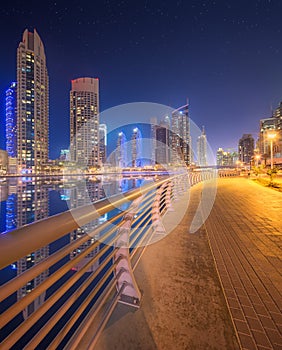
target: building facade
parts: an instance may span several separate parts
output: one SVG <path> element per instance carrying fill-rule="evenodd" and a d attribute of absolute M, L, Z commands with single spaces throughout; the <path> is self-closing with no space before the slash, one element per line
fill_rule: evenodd
<path fill-rule="evenodd" d="M 239 161 L 245 164 L 246 165 L 250 165 L 253 159 L 254 153 L 254 139 L 251 134 L 243 134 L 242 138 L 239 141 L 238 147 Z"/>
<path fill-rule="evenodd" d="M 76 79 L 71 81 L 70 102 L 70 147 L 71 161 L 75 162 L 79 165 L 87 168 L 99 166 L 100 161 L 99 160 L 99 79 L 86 77 Z"/>
<path fill-rule="evenodd" d="M 172 113 L 171 127 L 172 133 L 171 140 L 171 144 L 172 152 L 177 154 L 184 163 L 189 167 L 192 163 L 192 153 L 190 129 L 190 122 L 188 108 L 188 104 L 182 108 L 177 110 Z"/>
<path fill-rule="evenodd" d="M 268 134 L 276 131 L 277 127 L 277 121 L 275 118 L 271 117 L 271 118 L 260 119 L 260 130 L 258 143 L 259 153 L 261 154 L 262 158 L 266 158 L 269 157 L 270 153 L 270 141 L 268 137 Z"/>
<path fill-rule="evenodd" d="M 142 136 L 140 131 L 137 127 L 133 129 L 133 131 L 131 139 L 131 166 L 134 167 L 138 167 L 142 166 L 141 162 L 142 150 L 141 151 L 142 143 Z"/>
<path fill-rule="evenodd" d="M 197 142 L 197 147 L 198 165 L 201 166 L 206 166 L 207 164 L 207 140 L 205 131 L 204 127 L 203 127 L 201 135 L 198 137 Z"/>
<path fill-rule="evenodd" d="M 155 160 L 156 164 L 160 164 L 167 165 L 169 162 L 169 154 L 170 156 L 169 149 L 169 141 L 170 131 L 166 124 L 162 122 L 161 122 L 159 126 L 156 127 L 156 137 L 155 156 Z"/>
<path fill-rule="evenodd" d="M 16 158 L 17 156 L 17 93 L 16 82 L 12 82 L 10 86 L 6 91 L 6 150 L 8 154 L 9 157 Z"/>
<path fill-rule="evenodd" d="M 102 165 L 106 163 L 107 157 L 107 128 L 106 124 L 100 124 L 99 127 L 99 156 L 100 164 Z"/>
<path fill-rule="evenodd" d="M 117 146 L 115 153 L 115 164 L 119 169 L 124 168 L 128 166 L 127 153 L 127 142 L 125 134 L 122 131 L 118 133 Z"/>
<path fill-rule="evenodd" d="M 157 117 L 151 117 L 150 120 L 150 124 L 151 128 L 150 132 L 151 144 L 151 164 L 153 167 L 156 163 L 156 130 L 158 126 L 158 121 Z"/>
<path fill-rule="evenodd" d="M 221 148 L 220 148 L 217 150 L 216 157 L 217 166 L 224 167 L 224 166 L 231 167 L 237 167 L 239 163 L 238 162 L 238 154 L 235 150 L 231 149 L 228 149 L 224 150 Z"/>
<path fill-rule="evenodd" d="M 3 150 L 0 149 L 0 175 L 5 175 L 8 171 L 8 155 L 7 151 Z"/>
<path fill-rule="evenodd" d="M 44 165 L 48 160 L 49 121 L 49 83 L 44 46 L 35 28 L 33 33 L 26 29 L 23 34 L 22 40 L 19 45 L 17 51 L 17 165 L 19 173 L 33 173 L 42 172 Z"/>

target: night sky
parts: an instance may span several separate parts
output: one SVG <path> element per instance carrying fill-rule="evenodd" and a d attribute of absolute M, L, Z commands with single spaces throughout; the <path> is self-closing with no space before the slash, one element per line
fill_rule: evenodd
<path fill-rule="evenodd" d="M 100 78 L 100 110 L 131 102 L 151 102 L 170 106 L 176 108 L 184 104 L 189 97 L 191 119 L 199 126 L 205 125 L 208 139 L 213 149 L 235 147 L 243 133 L 252 133 L 256 139 L 259 127 L 259 119 L 271 117 L 271 111 L 282 99 L 282 1 L 250 0 L 220 1 L 72 1 L 40 2 L 31 0 L 27 2 L 17 1 L 5 1 L 0 8 L 1 53 L 0 58 L 0 107 L 1 129 L 0 148 L 5 148 L 4 128 L 5 124 L 5 91 L 16 78 L 16 50 L 25 28 L 37 30 L 44 44 L 50 81 L 50 158 L 58 157 L 60 149 L 69 147 L 69 92 L 71 79 L 86 76 Z"/>

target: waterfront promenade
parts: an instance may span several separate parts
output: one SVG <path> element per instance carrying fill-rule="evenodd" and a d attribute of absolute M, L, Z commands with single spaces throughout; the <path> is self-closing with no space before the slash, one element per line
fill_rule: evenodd
<path fill-rule="evenodd" d="M 183 219 L 176 229 L 159 242 L 148 247 L 135 271 L 136 278 L 143 295 L 141 309 L 133 309 L 121 304 L 118 305 L 102 334 L 95 348 L 100 350 L 109 349 L 162 349 L 229 349 L 282 349 L 281 329 L 282 325 L 282 274 L 282 225 L 281 221 L 282 193 L 261 186 L 246 178 L 223 178 L 218 180 L 217 196 L 212 211 L 205 224 L 194 234 L 187 233 L 201 195 L 202 184 L 198 184 L 191 189 L 189 207 Z M 176 211 L 181 201 L 175 203 Z"/>

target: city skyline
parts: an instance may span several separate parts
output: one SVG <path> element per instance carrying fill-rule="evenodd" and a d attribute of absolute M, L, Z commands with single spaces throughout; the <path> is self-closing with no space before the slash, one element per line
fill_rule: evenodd
<path fill-rule="evenodd" d="M 72 80 L 82 76 L 96 77 L 100 79 L 101 103 L 100 111 L 125 103 L 144 101 L 164 104 L 176 108 L 189 98 L 190 110 L 190 117 L 199 126 L 204 124 L 209 132 L 209 142 L 214 152 L 220 147 L 236 147 L 242 134 L 251 133 L 256 140 L 259 132 L 259 120 L 271 117 L 271 111 L 277 107 L 282 97 L 282 74 L 280 59 L 281 48 L 279 17 L 282 5 L 279 1 L 223 2 L 214 1 L 210 3 L 178 1 L 175 5 L 171 2 L 150 4 L 142 2 L 135 6 L 125 2 L 109 2 L 95 5 L 95 15 L 91 10 L 93 5 L 87 2 L 81 5 L 73 3 L 51 3 L 46 9 L 46 15 L 42 21 L 38 15 L 43 10 L 34 8 L 30 11 L 16 4 L 5 4 L 0 11 L 3 46 L 6 48 L 1 58 L 1 66 L 5 67 L 0 84 L 1 99 L 0 104 L 2 122 L 5 116 L 5 93 L 12 81 L 16 81 L 15 70 L 15 50 L 26 27 L 32 31 L 36 28 L 44 44 L 50 81 L 50 158 L 57 158 L 61 149 L 69 148 L 69 92 Z M 5 148 L 5 130 L 1 122 L 0 135 L 0 148 Z M 151 21 L 158 24 L 152 28 Z M 3 31 L 9 24 L 9 31 Z"/>

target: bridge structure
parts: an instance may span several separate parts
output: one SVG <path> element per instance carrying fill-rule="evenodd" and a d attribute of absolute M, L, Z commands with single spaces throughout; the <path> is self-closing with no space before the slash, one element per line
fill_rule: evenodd
<path fill-rule="evenodd" d="M 0 317 L 0 327 L 3 331 L 2 349 L 75 349 L 87 333 L 88 344 L 86 348 L 91 349 L 95 346 L 102 331 L 119 302 L 139 309 L 142 296 L 134 276 L 134 271 L 147 245 L 157 237 L 167 235 L 162 223 L 162 218 L 173 209 L 173 203 L 192 186 L 202 181 L 215 178 L 218 174 L 212 168 L 205 171 L 187 173 L 164 177 L 133 190 L 106 198 L 92 204 L 67 211 L 0 235 L 0 269 L 4 268 L 33 252 L 64 238 L 71 232 L 107 213 L 118 211 L 105 222 L 93 230 L 62 246 L 52 254 L 35 264 L 24 272 L 1 286 L 0 293 L 0 301 L 5 302 L 21 288 L 48 270 L 48 277 L 5 310 Z M 30 314 L 22 317 L 28 306 L 42 295 L 46 295 L 43 302 Z M 127 210 L 118 209 L 127 204 Z M 76 255 L 70 258 L 70 254 L 75 251 Z M 95 264 L 95 269 L 90 269 Z"/>

